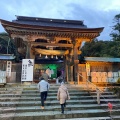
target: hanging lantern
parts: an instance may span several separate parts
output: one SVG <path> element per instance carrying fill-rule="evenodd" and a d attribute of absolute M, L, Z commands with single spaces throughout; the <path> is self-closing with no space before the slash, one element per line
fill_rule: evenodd
<path fill-rule="evenodd" d="M 47 59 L 48 57 L 46 54 L 45 58 Z"/>
<path fill-rule="evenodd" d="M 51 58 L 53 58 L 53 55 L 51 55 Z"/>
<path fill-rule="evenodd" d="M 58 59 L 57 55 L 56 54 L 56 59 Z"/>

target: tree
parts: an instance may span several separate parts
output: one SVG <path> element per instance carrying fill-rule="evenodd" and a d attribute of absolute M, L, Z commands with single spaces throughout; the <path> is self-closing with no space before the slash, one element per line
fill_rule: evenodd
<path fill-rule="evenodd" d="M 116 14 L 118 15 L 115 15 L 114 19 L 113 19 L 115 23 L 115 24 L 112 28 L 113 30 L 111 34 L 110 35 L 113 39 L 113 41 L 120 41 L 120 14 Z"/>
<path fill-rule="evenodd" d="M 7 33 L 3 32 L 4 33 L 0 33 L 0 54 L 14 54 L 16 57 L 16 61 L 18 61 L 19 57 L 19 55 L 17 51 L 17 49 L 14 43 L 13 39 L 11 39 Z"/>
<path fill-rule="evenodd" d="M 3 54 L 15 54 L 16 51 L 15 46 L 12 39 L 11 39 L 7 33 L 0 33 L 0 53 Z"/>
<path fill-rule="evenodd" d="M 91 57 L 95 57 L 96 55 L 96 57 L 100 57 L 100 53 L 102 46 L 102 42 L 100 42 L 96 39 L 94 39 L 94 40 L 90 42 L 86 42 L 82 48 L 81 49 L 83 56 Z"/>
<path fill-rule="evenodd" d="M 99 40 L 99 41 L 96 39 L 91 42 L 86 42 L 82 48 L 81 47 L 82 54 L 83 56 L 90 57 L 120 57 L 120 42 L 118 41 L 105 41 Z"/>

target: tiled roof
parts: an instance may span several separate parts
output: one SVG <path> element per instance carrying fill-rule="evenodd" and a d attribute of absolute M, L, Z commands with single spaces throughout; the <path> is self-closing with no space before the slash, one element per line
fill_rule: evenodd
<path fill-rule="evenodd" d="M 72 28 L 87 28 L 87 26 L 83 24 L 83 21 L 74 20 L 70 20 L 58 19 L 44 18 L 30 17 L 17 16 L 17 19 L 12 21 L 12 22 L 22 24 L 32 25 L 43 26 L 48 26 L 57 27 Z"/>
<path fill-rule="evenodd" d="M 14 58 L 16 57 L 11 54 L 0 54 L 0 60 L 11 60 L 16 59 Z"/>
<path fill-rule="evenodd" d="M 115 58 L 103 57 L 85 57 L 85 61 L 93 61 L 98 62 L 96 61 L 101 62 L 120 62 L 120 58 Z"/>

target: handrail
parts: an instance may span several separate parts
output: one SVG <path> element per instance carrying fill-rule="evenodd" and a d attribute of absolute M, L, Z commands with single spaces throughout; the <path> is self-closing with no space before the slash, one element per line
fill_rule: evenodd
<path fill-rule="evenodd" d="M 100 95 L 102 96 L 101 97 L 105 99 L 106 103 L 108 103 L 108 102 L 104 96 L 102 95 L 100 93 L 100 92 L 104 92 L 104 91 L 98 88 L 97 85 L 96 85 L 83 77 L 79 72 L 78 74 L 85 79 L 87 83 L 91 83 L 95 88 L 96 86 L 97 97 L 97 101 L 99 105 L 100 103 Z M 117 106 L 115 104 L 114 106 L 117 108 Z M 99 97 L 99 98 L 98 99 L 98 97 Z"/>
<path fill-rule="evenodd" d="M 101 90 L 97 87 L 98 86 L 91 82 L 88 79 L 85 79 L 80 73 L 78 73 L 83 78 L 86 80 L 87 83 L 91 83 L 93 86 L 96 87 L 96 92 L 97 92 L 97 102 L 98 102 L 98 104 L 100 104 L 100 95 L 104 98 L 106 103 L 109 103 L 104 96 L 100 94 L 100 92 L 105 92 Z M 114 105 L 115 108 L 113 108 L 118 110 L 118 108 L 117 108 L 118 106 Z M 111 114 L 111 110 L 109 111 L 110 112 L 110 116 L 112 120 L 112 114 Z M 99 91 L 101 91 L 99 92 Z"/>
<path fill-rule="evenodd" d="M 105 91 L 100 90 L 95 84 L 91 82 L 87 79 L 86 78 L 86 83 L 90 84 L 89 83 L 93 85 L 91 86 L 94 86 L 96 90 L 97 96 L 97 103 L 100 104 L 100 93 Z M 84 78 L 80 73 L 78 73 L 80 76 Z M 89 84 L 88 86 L 87 84 L 88 92 L 89 90 Z M 102 97 L 105 99 L 103 96 Z"/>
<path fill-rule="evenodd" d="M 101 90 L 96 86 L 98 85 L 96 85 L 88 80 L 89 79 L 85 79 L 79 72 L 78 74 L 86 80 L 86 82 L 87 82 L 91 84 L 97 89 L 101 92 L 105 92 Z"/>

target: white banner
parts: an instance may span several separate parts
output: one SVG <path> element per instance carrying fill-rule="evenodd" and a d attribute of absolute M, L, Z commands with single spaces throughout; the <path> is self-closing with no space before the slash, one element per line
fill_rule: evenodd
<path fill-rule="evenodd" d="M 33 75 L 34 63 L 34 59 L 23 59 L 22 62 L 22 70 L 21 74 L 22 72 L 21 77 L 21 81 L 33 81 Z"/>
<path fill-rule="evenodd" d="M 7 77 L 11 77 L 11 73 L 12 63 L 11 61 L 7 61 L 6 71 L 6 75 Z"/>
<path fill-rule="evenodd" d="M 86 63 L 86 68 L 87 76 L 90 76 L 90 64 L 88 63 Z"/>
<path fill-rule="evenodd" d="M 0 83 L 6 83 L 6 71 L 1 71 L 0 69 Z"/>

